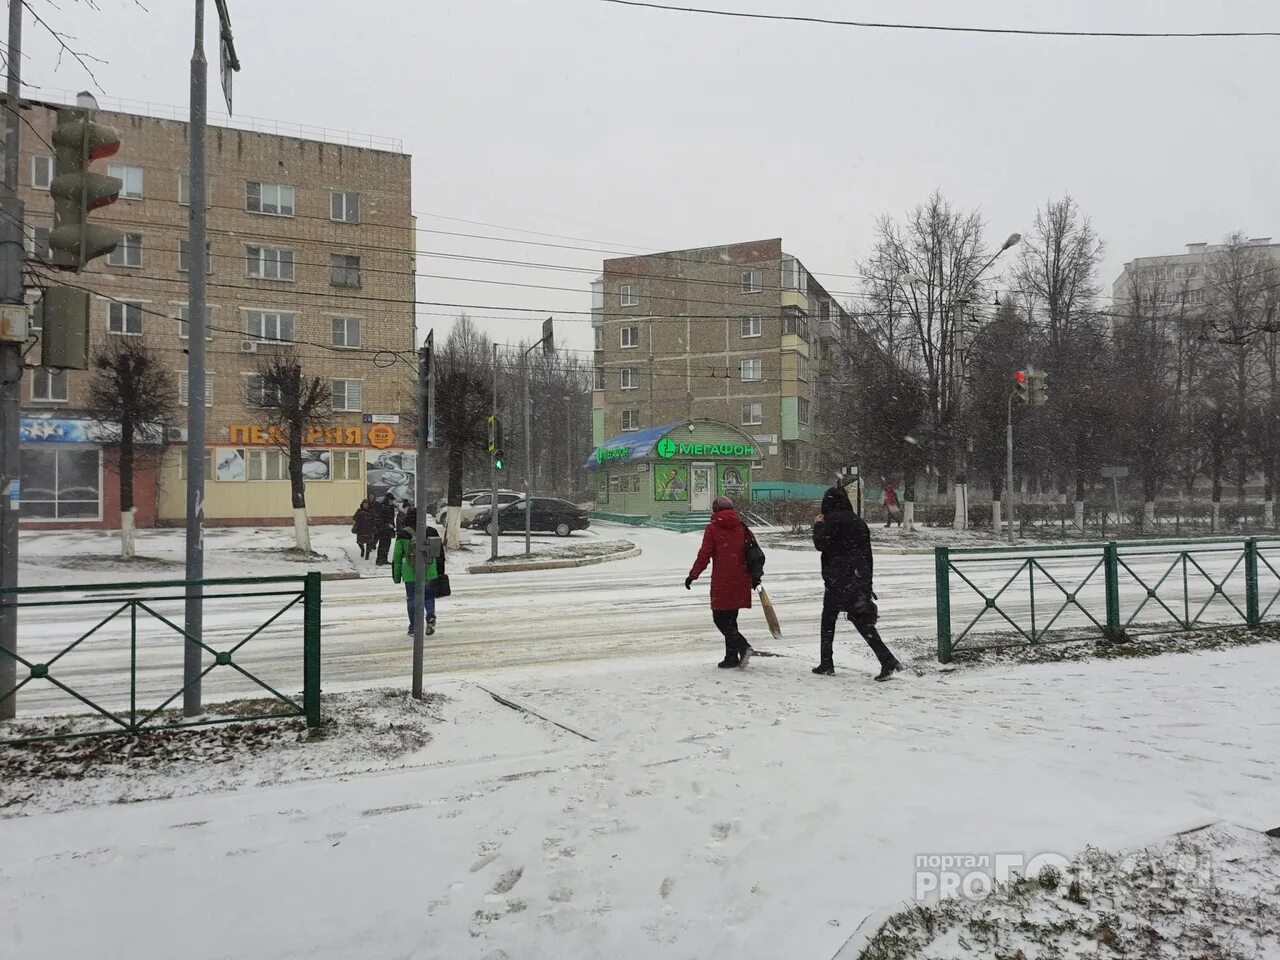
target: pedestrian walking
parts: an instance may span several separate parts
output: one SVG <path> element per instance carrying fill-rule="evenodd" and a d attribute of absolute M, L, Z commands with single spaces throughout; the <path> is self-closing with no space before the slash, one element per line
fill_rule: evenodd
<path fill-rule="evenodd" d="M 376 565 L 388 565 L 390 561 L 388 555 L 397 531 L 397 507 L 393 493 L 387 492 L 376 505 L 377 537 L 377 546 Z"/>
<path fill-rule="evenodd" d="M 822 515 L 816 519 L 813 529 L 814 546 L 821 552 L 821 566 L 825 589 L 820 630 L 820 663 L 812 672 L 819 675 L 834 675 L 833 650 L 836 622 L 841 613 L 845 613 L 878 658 L 881 670 L 875 680 L 886 681 L 902 667 L 884 643 L 876 628 L 878 615 L 873 588 L 873 557 L 868 526 L 854 510 L 844 489 L 834 486 L 826 492 L 822 501 Z"/>
<path fill-rule="evenodd" d="M 886 510 L 886 529 L 890 528 L 894 521 L 901 527 L 900 507 L 894 483 L 889 480 L 882 478 L 884 492 L 882 502 Z"/>
<path fill-rule="evenodd" d="M 392 578 L 395 583 L 404 585 L 408 618 L 408 635 L 414 634 L 416 625 L 415 584 L 415 557 L 414 540 L 417 516 L 416 508 L 410 507 L 405 513 L 404 521 L 396 538 L 392 564 Z M 446 575 L 444 553 L 442 547 L 437 558 L 428 558 L 426 566 L 426 585 L 423 600 L 426 619 L 424 630 L 426 635 L 434 635 L 436 627 L 436 597 L 435 583 Z M 441 540 L 437 529 L 429 525 L 425 529 L 426 541 Z"/>
<path fill-rule="evenodd" d="M 353 518 L 352 531 L 355 535 L 361 558 L 367 560 L 372 556 L 376 546 L 378 537 L 378 522 L 374 502 L 367 498 L 362 501 Z"/>
<path fill-rule="evenodd" d="M 751 591 L 759 585 L 759 580 L 753 576 L 747 565 L 747 548 L 751 535 L 743 524 L 731 500 L 726 497 L 717 497 L 712 505 L 714 515 L 704 531 L 701 548 L 685 582 L 687 591 L 708 565 L 712 564 L 710 599 L 713 621 L 725 638 L 725 658 L 717 665 L 722 668 L 738 667 L 745 668 L 754 650 L 738 630 L 739 609 L 751 608 Z"/>

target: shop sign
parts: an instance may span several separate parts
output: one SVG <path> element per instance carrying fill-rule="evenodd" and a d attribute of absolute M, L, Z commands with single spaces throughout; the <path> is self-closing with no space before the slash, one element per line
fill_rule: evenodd
<path fill-rule="evenodd" d="M 605 463 L 614 460 L 625 459 L 631 455 L 632 451 L 631 447 L 614 447 L 610 448 L 599 448 L 596 452 L 597 463 Z"/>
<path fill-rule="evenodd" d="M 356 447 L 369 446 L 383 450 L 395 443 L 395 431 L 388 425 L 379 424 L 368 427 L 367 431 L 361 426 L 310 427 L 304 432 L 303 443 L 309 446 L 319 445 Z M 287 446 L 289 436 L 283 427 L 276 425 L 246 424 L 232 424 L 229 428 L 229 440 L 231 444 Z"/>
<path fill-rule="evenodd" d="M 756 449 L 752 444 L 734 443 L 687 443 L 677 441 L 670 437 L 663 437 L 658 443 L 656 449 L 659 457 L 669 459 L 677 456 L 698 458 L 705 457 L 747 458 L 753 460 L 756 456 Z"/>
<path fill-rule="evenodd" d="M 367 413 L 362 416 L 363 422 L 367 424 L 383 424 L 398 425 L 401 417 L 397 414 L 371 414 Z"/>

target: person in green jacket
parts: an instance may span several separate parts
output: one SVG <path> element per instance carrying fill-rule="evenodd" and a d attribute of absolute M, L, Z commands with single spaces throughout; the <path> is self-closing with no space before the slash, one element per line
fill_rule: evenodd
<path fill-rule="evenodd" d="M 416 508 L 410 508 L 406 513 L 395 542 L 392 564 L 392 577 L 395 584 L 403 583 L 406 591 L 406 602 L 409 624 L 407 633 L 411 636 L 415 631 L 415 598 L 414 537 L 417 516 Z M 426 571 L 427 584 L 424 593 L 424 608 L 426 616 L 424 631 L 426 635 L 434 634 L 437 621 L 435 607 L 436 600 L 432 582 L 445 573 L 445 558 L 442 550 L 440 556 L 427 562 Z M 439 532 L 429 524 L 425 529 L 426 538 L 440 538 Z"/>

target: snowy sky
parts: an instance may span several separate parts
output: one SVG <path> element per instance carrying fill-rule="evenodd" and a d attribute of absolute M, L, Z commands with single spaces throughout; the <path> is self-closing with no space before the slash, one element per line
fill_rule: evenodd
<path fill-rule="evenodd" d="M 1069 190 L 1109 245 L 1102 278 L 1107 290 L 1125 260 L 1242 230 L 1251 236 L 1280 235 L 1280 179 L 1273 175 L 1279 127 L 1272 69 L 1280 39 L 1172 40 L 1032 38 L 887 31 L 743 20 L 633 9 L 591 0 L 228 0 L 243 70 L 236 78 L 236 114 L 331 127 L 401 139 L 414 158 L 414 201 L 423 252 L 569 266 L 561 270 L 425 256 L 419 262 L 418 299 L 479 305 L 482 319 L 519 305 L 551 312 L 590 309 L 587 285 L 608 251 L 662 250 L 777 236 L 816 273 L 851 274 L 868 251 L 876 215 L 904 212 L 938 186 L 957 205 L 982 208 L 994 241 L 1028 228 L 1038 205 Z M 1098 30 L 1280 30 L 1275 0 L 1068 0 L 1030 5 L 1020 0 L 708 0 L 703 6 L 832 17 L 987 26 Z M 115 98 L 186 108 L 192 0 L 98 0 L 98 5 L 31 0 L 40 16 L 77 38 L 71 44 L 109 62 L 95 67 L 104 108 Z M 55 70 L 56 46 L 27 15 L 25 73 L 29 95 L 50 97 L 90 86 L 83 71 L 67 59 Z M 560 343 L 590 348 L 585 315 L 560 314 Z M 483 320 L 503 340 L 536 335 L 539 313 L 526 320 Z M 451 236 L 449 231 L 598 249 L 578 250 Z M 420 323 L 448 327 L 445 307 L 420 306 Z M 215 43 L 211 43 L 211 114 L 219 111 Z M 822 276 L 831 291 L 853 291 L 855 279 Z"/>

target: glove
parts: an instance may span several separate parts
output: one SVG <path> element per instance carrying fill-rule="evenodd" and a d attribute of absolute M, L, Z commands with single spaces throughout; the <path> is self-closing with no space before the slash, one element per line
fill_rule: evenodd
<path fill-rule="evenodd" d="M 685 590 L 691 590 L 691 585 L 693 581 L 693 577 L 687 577 L 684 582 Z"/>
<path fill-rule="evenodd" d="M 752 579 L 752 589 L 757 590 L 760 588 L 761 582 L 759 579 Z"/>

